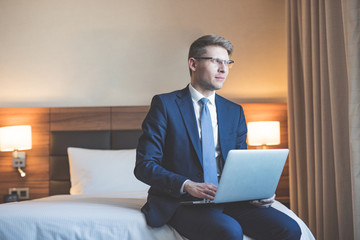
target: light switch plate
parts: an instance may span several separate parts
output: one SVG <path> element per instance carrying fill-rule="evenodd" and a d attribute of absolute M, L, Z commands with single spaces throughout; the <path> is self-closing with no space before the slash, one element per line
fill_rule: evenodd
<path fill-rule="evenodd" d="M 13 156 L 13 167 L 17 168 L 20 167 L 25 167 L 26 157 L 25 152 L 17 152 L 16 156 L 17 157 Z"/>

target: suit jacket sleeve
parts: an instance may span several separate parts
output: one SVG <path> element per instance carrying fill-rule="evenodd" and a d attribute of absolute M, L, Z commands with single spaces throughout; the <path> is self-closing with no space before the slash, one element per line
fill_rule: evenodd
<path fill-rule="evenodd" d="M 139 140 L 137 151 L 136 162 L 134 173 L 137 178 L 163 194 L 166 194 L 175 197 L 181 197 L 180 190 L 183 182 L 188 178 L 170 171 L 163 167 L 163 162 L 165 147 L 165 142 L 168 124 L 167 111 L 166 107 L 159 96 L 155 96 L 152 101 L 150 109 L 142 125 L 143 133 Z"/>

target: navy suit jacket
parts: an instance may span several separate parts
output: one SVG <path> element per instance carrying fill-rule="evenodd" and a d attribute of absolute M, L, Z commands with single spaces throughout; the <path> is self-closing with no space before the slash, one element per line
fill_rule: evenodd
<path fill-rule="evenodd" d="M 136 165 L 134 171 L 135 176 L 140 180 L 151 186 L 148 193 L 147 203 L 143 206 L 142 211 L 145 215 L 147 224 L 153 227 L 158 227 L 164 225 L 169 221 L 179 205 L 181 201 L 192 200 L 197 199 L 187 194 L 181 194 L 180 189 L 185 180 L 189 179 L 196 182 L 204 182 L 203 176 L 201 146 L 197 124 L 190 92 L 188 86 L 185 89 L 165 94 L 157 95 L 153 97 L 150 109 L 142 125 L 143 133 L 139 140 L 137 150 Z M 226 159 L 229 150 L 234 149 L 246 149 L 246 137 L 247 129 L 244 115 L 242 107 L 216 94 L 215 100 L 218 122 L 218 137 L 221 150 L 222 159 Z"/>

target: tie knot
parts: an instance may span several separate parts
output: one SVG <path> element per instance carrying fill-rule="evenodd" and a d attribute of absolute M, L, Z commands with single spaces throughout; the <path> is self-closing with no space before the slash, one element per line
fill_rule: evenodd
<path fill-rule="evenodd" d="M 204 107 L 208 102 L 210 100 L 207 98 L 201 98 L 199 101 L 201 102 Z"/>

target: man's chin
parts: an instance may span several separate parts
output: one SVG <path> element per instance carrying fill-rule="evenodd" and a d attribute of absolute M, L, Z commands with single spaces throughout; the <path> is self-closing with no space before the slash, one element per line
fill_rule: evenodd
<path fill-rule="evenodd" d="M 219 84 L 218 84 L 214 86 L 214 90 L 219 90 L 223 87 L 223 83 Z"/>
<path fill-rule="evenodd" d="M 223 87 L 223 83 L 219 84 L 213 84 L 205 86 L 204 89 L 207 89 L 209 91 L 214 91 L 219 90 Z"/>

